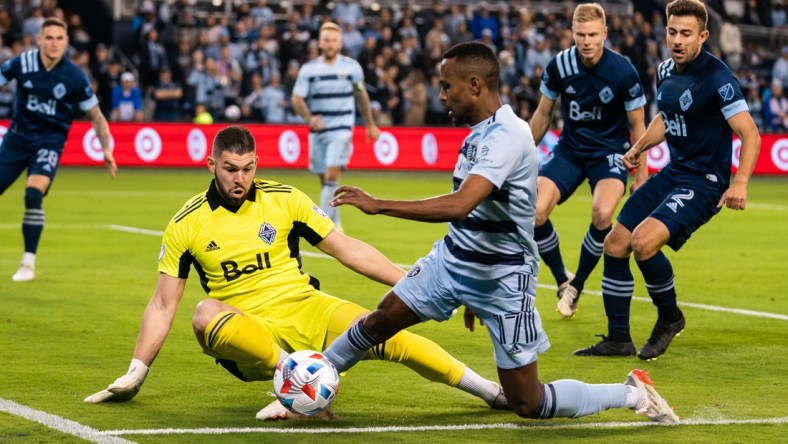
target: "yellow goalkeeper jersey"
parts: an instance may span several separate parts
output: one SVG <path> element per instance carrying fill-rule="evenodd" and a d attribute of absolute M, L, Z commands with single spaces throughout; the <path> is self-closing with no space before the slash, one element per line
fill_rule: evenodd
<path fill-rule="evenodd" d="M 242 206 L 235 208 L 224 206 L 212 181 L 207 191 L 190 199 L 169 223 L 163 235 L 158 271 L 174 277 L 187 278 L 192 264 L 199 276 L 202 286 L 209 296 L 250 313 L 265 317 L 288 316 L 284 311 L 291 311 L 294 305 L 314 294 L 315 289 L 310 283 L 310 277 L 301 270 L 299 241 L 302 237 L 312 245 L 317 245 L 335 226 L 329 217 L 301 191 L 290 186 L 270 181 L 256 179 Z"/>

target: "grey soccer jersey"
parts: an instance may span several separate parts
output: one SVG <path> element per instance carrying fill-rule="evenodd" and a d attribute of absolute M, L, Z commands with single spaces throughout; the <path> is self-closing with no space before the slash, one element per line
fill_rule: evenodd
<path fill-rule="evenodd" d="M 464 141 L 454 172 L 454 191 L 458 189 L 462 181 L 470 174 L 482 176 L 494 184 L 494 191 L 474 209 L 465 220 L 450 223 L 444 243 L 449 252 L 447 267 L 455 273 L 477 279 L 496 279 L 529 266 L 535 276 L 538 271 L 538 251 L 533 238 L 536 198 L 536 186 L 538 161 L 532 134 L 526 122 L 517 117 L 509 105 L 504 105 L 492 116 L 474 126 Z"/>
<path fill-rule="evenodd" d="M 361 66 L 354 60 L 345 56 L 338 56 L 334 63 L 327 64 L 322 56 L 314 60 L 304 64 L 298 74 L 293 90 L 293 94 L 305 98 L 311 114 L 322 116 L 326 128 L 320 132 L 327 132 L 337 130 L 352 130 L 355 122 L 355 102 L 353 85 L 363 80 L 363 72 Z"/>

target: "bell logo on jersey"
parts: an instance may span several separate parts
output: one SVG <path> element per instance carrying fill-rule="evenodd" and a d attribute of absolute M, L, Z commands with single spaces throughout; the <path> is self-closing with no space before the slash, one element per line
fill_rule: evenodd
<path fill-rule="evenodd" d="M 50 99 L 45 102 L 40 102 L 38 97 L 34 95 L 30 95 L 27 102 L 26 107 L 29 111 L 37 112 L 43 114 L 50 116 L 55 115 L 56 109 L 56 102 L 54 99 Z"/>
<path fill-rule="evenodd" d="M 581 121 L 602 120 L 602 107 L 593 107 L 591 111 L 582 111 L 579 104 L 574 100 L 570 102 L 570 111 L 569 118 L 574 121 Z"/>
<path fill-rule="evenodd" d="M 248 275 L 267 268 L 271 268 L 268 251 L 262 255 L 259 252 L 256 256 L 256 263 L 247 265 L 240 267 L 238 263 L 232 260 L 221 262 L 220 265 L 224 271 L 224 276 L 227 282 L 231 282 L 246 274 Z"/>
<path fill-rule="evenodd" d="M 662 116 L 664 122 L 665 128 L 665 133 L 674 136 L 683 137 L 687 137 L 687 130 L 685 120 L 683 115 L 676 114 L 674 119 L 670 120 L 665 112 L 659 112 Z"/>

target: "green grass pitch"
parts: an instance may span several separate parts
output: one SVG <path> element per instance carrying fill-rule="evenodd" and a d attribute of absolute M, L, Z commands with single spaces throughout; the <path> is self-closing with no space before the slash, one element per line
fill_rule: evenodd
<path fill-rule="evenodd" d="M 365 361 L 342 377 L 341 391 L 334 405 L 337 420 L 259 423 L 253 414 L 269 402 L 270 383 L 240 383 L 201 353 L 190 329 L 192 309 L 204 295 L 193 273 L 168 339 L 138 397 L 124 404 L 87 405 L 82 398 L 103 388 L 127 370 L 141 316 L 154 287 L 161 231 L 185 200 L 204 189 L 211 178 L 206 170 L 164 170 L 122 169 L 113 181 L 100 169 L 65 168 L 60 170 L 45 204 L 47 222 L 39 252 L 35 282 L 11 283 L 22 252 L 23 181 L 17 181 L 0 199 L 0 443 L 45 442 L 83 442 L 79 437 L 33 422 L 17 412 L 23 407 L 60 417 L 93 431 L 149 430 L 144 432 L 100 436 L 144 443 L 261 442 L 565 442 L 582 438 L 587 442 L 782 442 L 788 430 L 788 304 L 783 286 L 788 280 L 788 179 L 753 178 L 746 212 L 724 211 L 694 235 L 680 253 L 665 250 L 675 269 L 677 290 L 687 319 L 687 328 L 660 360 L 646 363 L 635 358 L 603 359 L 571 357 L 572 350 L 594 343 L 607 330 L 600 290 L 601 264 L 589 280 L 575 319 L 563 322 L 555 311 L 554 283 L 547 269 L 541 272 L 537 303 L 553 347 L 538 359 L 542 381 L 570 378 L 594 383 L 621 382 L 632 368 L 647 368 L 657 387 L 687 424 L 676 427 L 647 426 L 648 421 L 622 409 L 582 418 L 541 421 L 520 419 L 509 412 L 493 411 L 467 394 L 424 380 L 400 365 Z M 446 224 L 427 224 L 364 214 L 353 208 L 342 208 L 345 232 L 372 244 L 397 263 L 410 264 L 429 251 L 433 241 L 446 234 Z M 468 333 L 459 315 L 444 323 L 425 323 L 411 330 L 429 337 L 484 376 L 497 378 L 489 340 L 484 330 Z M 450 173 L 393 173 L 348 171 L 342 180 L 382 197 L 412 199 L 451 191 Z M 304 257 L 304 269 L 320 278 L 325 291 L 373 308 L 386 289 L 342 267 L 338 262 L 310 255 Z M 585 186 L 553 213 L 567 267 L 575 269 L 580 243 L 590 221 L 590 194 Z M 632 334 L 638 347 L 646 340 L 657 313 L 645 298 L 632 302 Z M 318 200 L 317 178 L 303 171 L 260 170 L 257 175 L 296 186 Z M 648 298 L 635 266 L 636 297 Z M 196 433 L 206 427 L 221 435 Z M 317 251 L 302 242 L 304 252 Z"/>

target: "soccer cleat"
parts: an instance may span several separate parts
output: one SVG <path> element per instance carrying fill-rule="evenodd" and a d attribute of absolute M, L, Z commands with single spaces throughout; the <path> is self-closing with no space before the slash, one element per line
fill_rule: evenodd
<path fill-rule="evenodd" d="M 665 399 L 660 396 L 653 387 L 653 381 L 648 377 L 648 373 L 644 370 L 634 369 L 628 375 L 625 381 L 625 385 L 631 386 L 639 392 L 640 398 L 635 407 L 632 408 L 636 413 L 647 418 L 652 421 L 667 424 L 678 424 L 680 421 L 679 417 L 675 414 Z"/>
<path fill-rule="evenodd" d="M 577 305 L 579 301 L 579 294 L 577 290 L 574 286 L 568 284 L 563 289 L 559 291 L 559 302 L 558 300 L 556 311 L 559 312 L 563 319 L 571 319 L 575 314 L 577 310 Z"/>
<path fill-rule="evenodd" d="M 560 300 L 561 296 L 561 293 L 569 286 L 571 281 L 574 279 L 575 275 L 571 272 L 567 270 L 565 270 L 566 280 L 558 286 L 557 292 L 557 296 Z"/>
<path fill-rule="evenodd" d="M 634 345 L 631 341 L 627 342 L 619 342 L 608 339 L 605 335 L 597 335 L 602 337 L 602 340 L 595 344 L 589 347 L 577 350 L 572 353 L 575 356 L 633 356 L 637 353 Z"/>
<path fill-rule="evenodd" d="M 489 406 L 493 409 L 500 410 L 511 410 L 511 407 L 509 406 L 504 392 L 502 386 L 499 386 L 499 392 L 493 401 L 487 402 Z"/>
<path fill-rule="evenodd" d="M 23 282 L 32 281 L 35 277 L 35 273 L 34 268 L 24 264 L 21 264 L 18 269 L 16 273 L 11 278 L 13 282 Z"/>
<path fill-rule="evenodd" d="M 680 335 L 685 328 L 686 322 L 684 315 L 681 312 L 681 318 L 673 323 L 662 322 L 658 319 L 647 342 L 643 346 L 638 353 L 638 357 L 643 360 L 654 360 L 660 355 L 664 354 L 674 337 Z"/>
<path fill-rule="evenodd" d="M 276 399 L 265 407 L 259 411 L 256 415 L 256 419 L 260 421 L 274 420 L 283 419 L 287 419 L 289 415 L 296 415 L 284 407 L 278 399 Z"/>

